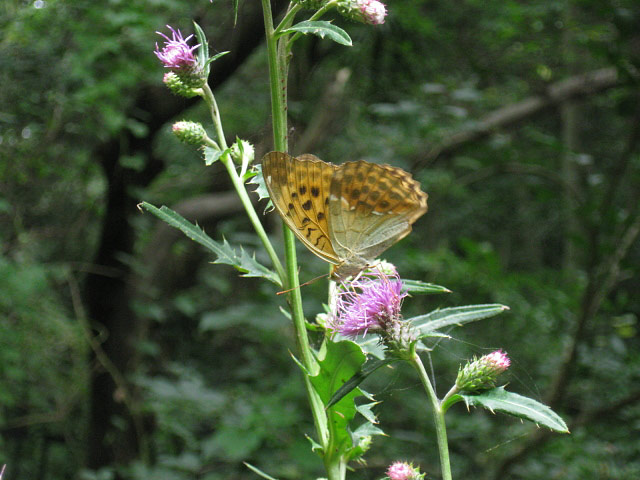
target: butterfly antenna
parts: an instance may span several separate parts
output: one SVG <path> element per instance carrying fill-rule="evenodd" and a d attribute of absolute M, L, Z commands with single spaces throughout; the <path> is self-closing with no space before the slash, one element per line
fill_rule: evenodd
<path fill-rule="evenodd" d="M 298 288 L 309 285 L 309 284 L 313 283 L 318 280 L 328 276 L 329 274 L 327 273 L 314 278 L 301 284 L 296 287 L 281 291 L 277 292 L 277 295 L 281 295 L 287 293 L 288 293 Z"/>

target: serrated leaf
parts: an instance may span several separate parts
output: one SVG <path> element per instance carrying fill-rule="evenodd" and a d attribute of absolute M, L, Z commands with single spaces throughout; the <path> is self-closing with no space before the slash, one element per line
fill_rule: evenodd
<path fill-rule="evenodd" d="M 209 146 L 204 146 L 203 150 L 204 154 L 205 166 L 209 166 L 216 162 L 225 154 L 229 153 L 230 149 L 228 148 L 224 150 L 220 150 Z"/>
<path fill-rule="evenodd" d="M 285 34 L 298 32 L 304 34 L 312 34 L 324 38 L 326 37 L 342 45 L 348 46 L 352 46 L 352 41 L 347 32 L 327 21 L 303 21 L 293 26 L 283 30 L 277 35 L 280 36 Z"/>
<path fill-rule="evenodd" d="M 458 393 L 468 406 L 481 406 L 493 412 L 498 411 L 514 416 L 531 421 L 539 425 L 543 425 L 552 430 L 563 433 L 569 433 L 568 427 L 562 418 L 547 406 L 530 398 L 506 391 L 503 387 L 498 387 L 479 394 L 470 394 Z"/>
<path fill-rule="evenodd" d="M 447 293 L 451 293 L 451 291 L 445 287 L 430 283 L 423 282 L 418 280 L 408 280 L 402 279 L 403 287 L 402 291 L 406 292 L 418 294 L 430 294 Z"/>
<path fill-rule="evenodd" d="M 358 372 L 365 361 L 365 355 L 356 343 L 350 341 L 326 342 L 324 357 L 318 360 L 319 373 L 309 378 L 324 405 L 328 405 L 333 393 L 339 389 L 348 379 Z M 339 454 L 344 454 L 354 446 L 348 430 L 348 426 L 355 416 L 356 412 L 355 398 L 363 394 L 358 388 L 352 390 L 340 400 L 326 410 L 332 448 Z"/>
<path fill-rule="evenodd" d="M 262 165 L 253 165 L 252 170 L 255 174 L 248 183 L 255 185 L 258 187 L 253 191 L 258 194 L 259 200 L 266 199 L 270 199 L 265 209 L 265 213 L 273 209 L 273 205 L 270 198 L 262 173 Z"/>
<path fill-rule="evenodd" d="M 375 435 L 387 435 L 381 429 L 369 422 L 366 422 L 355 430 L 351 435 L 354 447 L 347 452 L 347 458 L 350 460 L 356 459 L 362 456 L 369 448 L 371 444 L 371 437 Z"/>
<path fill-rule="evenodd" d="M 448 326 L 460 326 L 464 324 L 494 316 L 508 310 L 508 307 L 500 304 L 486 304 L 484 305 L 474 305 L 448 308 L 436 310 L 427 314 L 414 317 L 408 320 L 419 330 L 421 336 L 426 336 L 431 332 L 441 329 Z"/>
<path fill-rule="evenodd" d="M 392 363 L 398 359 L 386 358 L 384 359 L 370 359 L 352 376 L 345 382 L 342 385 L 332 396 L 327 405 L 329 407 L 340 401 L 343 397 L 359 386 L 367 377 L 381 367 Z"/>
<path fill-rule="evenodd" d="M 214 263 L 231 265 L 241 272 L 243 277 L 255 277 L 264 278 L 272 282 L 281 287 L 282 286 L 276 273 L 259 263 L 240 246 L 240 254 L 224 239 L 222 244 L 210 238 L 200 227 L 191 223 L 176 212 L 164 206 L 159 209 L 147 202 L 143 202 L 138 205 L 150 212 L 171 226 L 180 230 L 188 237 L 213 252 L 217 257 Z"/>
<path fill-rule="evenodd" d="M 372 408 L 381 402 L 370 402 L 370 403 L 359 405 L 356 408 L 358 413 L 364 417 L 370 424 L 377 424 L 378 422 L 376 415 L 373 412 Z"/>

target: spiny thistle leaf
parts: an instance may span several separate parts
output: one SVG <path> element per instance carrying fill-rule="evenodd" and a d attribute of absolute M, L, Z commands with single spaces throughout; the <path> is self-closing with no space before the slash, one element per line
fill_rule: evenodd
<path fill-rule="evenodd" d="M 498 411 L 524 419 L 531 421 L 539 425 L 545 426 L 552 430 L 562 433 L 569 433 L 568 427 L 562 418 L 554 412 L 547 406 L 532 399 L 505 390 L 504 387 L 498 387 L 479 394 L 470 394 L 458 393 L 457 395 L 463 399 L 468 406 L 481 406 L 493 412 Z"/>
<path fill-rule="evenodd" d="M 143 202 L 138 205 L 150 212 L 171 226 L 180 230 L 188 237 L 194 241 L 202 245 L 217 255 L 217 257 L 214 263 L 231 265 L 241 272 L 243 277 L 257 277 L 264 278 L 272 282 L 281 287 L 280 281 L 277 275 L 266 267 L 259 263 L 240 246 L 240 254 L 225 240 L 221 243 L 217 242 L 211 238 L 199 227 L 193 224 L 174 211 L 164 206 L 159 209 L 147 202 Z"/>
<path fill-rule="evenodd" d="M 290 33 L 299 32 L 303 34 L 312 34 L 324 38 L 326 37 L 342 45 L 348 46 L 352 46 L 352 41 L 347 32 L 327 21 L 303 21 L 289 28 L 285 29 L 280 32 L 279 36 Z"/>
<path fill-rule="evenodd" d="M 419 330 L 421 337 L 428 336 L 430 332 L 450 326 L 457 326 L 497 315 L 509 309 L 508 307 L 500 304 L 485 304 L 483 305 L 474 305 L 448 308 L 436 310 L 427 314 L 414 317 L 408 320 L 412 323 L 415 328 Z"/>
<path fill-rule="evenodd" d="M 416 294 L 428 294 L 447 293 L 451 293 L 451 291 L 445 287 L 437 285 L 430 283 L 423 282 L 418 280 L 412 280 L 402 279 L 403 287 L 403 291 L 406 292 Z"/>
<path fill-rule="evenodd" d="M 224 155 L 230 152 L 230 147 L 224 150 L 220 150 L 209 146 L 204 146 L 203 148 L 205 164 L 207 166 L 211 165 L 217 161 Z"/>

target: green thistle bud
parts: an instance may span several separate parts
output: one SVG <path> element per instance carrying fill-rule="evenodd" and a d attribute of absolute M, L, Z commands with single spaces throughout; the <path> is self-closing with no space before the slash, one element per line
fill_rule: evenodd
<path fill-rule="evenodd" d="M 206 137 L 207 137 L 206 132 L 201 124 L 199 123 L 187 121 L 181 121 L 175 123 L 172 128 L 173 132 L 179 140 L 185 143 L 193 145 L 199 145 L 203 144 Z"/>
<path fill-rule="evenodd" d="M 196 90 L 185 85 L 177 74 L 173 72 L 167 72 L 163 78 L 163 82 L 169 89 L 173 93 L 177 95 L 189 98 L 196 96 L 197 94 Z"/>
<path fill-rule="evenodd" d="M 475 358 L 460 369 L 455 383 L 458 391 L 476 392 L 493 388 L 496 386 L 496 380 L 498 375 L 506 370 L 510 366 L 510 361 L 505 352 L 498 350 L 482 357 L 479 359 Z"/>

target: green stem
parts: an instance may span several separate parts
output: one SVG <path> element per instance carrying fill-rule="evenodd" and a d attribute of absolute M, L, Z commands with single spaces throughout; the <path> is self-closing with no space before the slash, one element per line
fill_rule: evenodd
<path fill-rule="evenodd" d="M 322 402 L 310 381 L 309 376 L 317 373 L 318 367 L 310 346 L 305 323 L 298 277 L 298 270 L 295 246 L 295 235 L 283 224 L 285 251 L 285 260 L 287 279 L 287 288 L 291 289 L 288 295 L 288 301 L 291 311 L 298 348 L 301 356 L 301 361 L 307 372 L 304 376 L 304 380 L 317 434 L 321 445 L 326 446 L 329 440 L 328 436 L 327 419 Z M 275 34 L 270 0 L 261 0 L 262 4 L 265 27 L 269 71 L 274 141 L 274 148 L 278 151 L 286 152 L 288 148 L 287 129 L 287 82 L 288 58 L 283 49 L 279 48 L 278 41 Z M 283 35 L 282 41 L 286 41 L 287 35 Z"/>
<path fill-rule="evenodd" d="M 286 284 L 286 278 L 285 271 L 254 208 L 243 181 L 236 170 L 229 153 L 225 153 L 220 159 L 227 171 L 235 189 L 255 230 L 270 258 L 278 276 L 284 286 Z M 222 127 L 220 115 L 215 98 L 209 86 L 203 87 L 203 97 L 209 106 L 221 149 L 224 151 L 228 148 Z"/>
<path fill-rule="evenodd" d="M 296 14 L 303 8 L 300 4 L 294 4 L 296 5 L 291 5 L 284 17 L 278 26 L 274 31 L 274 36 L 277 37 L 280 33 L 283 30 L 290 27 Z"/>
<path fill-rule="evenodd" d="M 441 465 L 442 475 L 443 480 L 452 480 L 446 429 L 444 414 L 442 407 L 422 362 L 420 358 L 414 350 L 409 361 L 417 371 L 430 401 L 432 405 L 434 421 L 436 429 L 437 439 Z"/>

